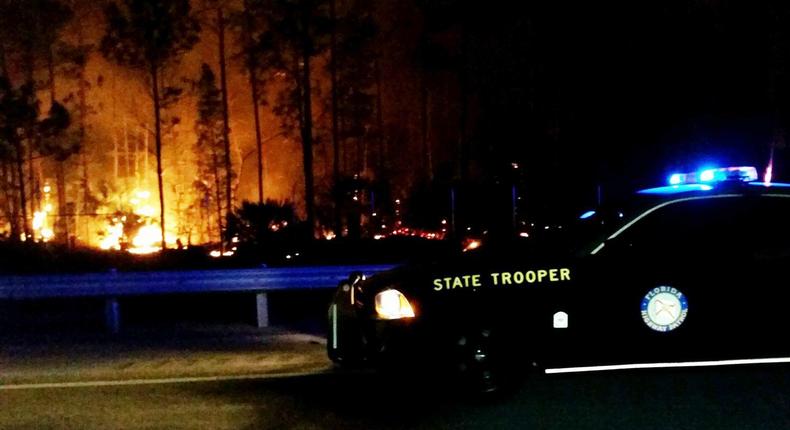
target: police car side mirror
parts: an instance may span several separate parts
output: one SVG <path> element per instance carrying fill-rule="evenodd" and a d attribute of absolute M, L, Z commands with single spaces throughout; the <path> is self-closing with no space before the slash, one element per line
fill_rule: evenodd
<path fill-rule="evenodd" d="M 355 285 L 360 281 L 364 279 L 364 275 L 360 272 L 359 271 L 355 271 L 350 274 L 347 282 L 351 285 Z"/>

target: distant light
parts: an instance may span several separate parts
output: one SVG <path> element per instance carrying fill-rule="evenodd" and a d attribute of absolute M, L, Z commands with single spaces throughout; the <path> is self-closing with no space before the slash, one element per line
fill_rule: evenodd
<path fill-rule="evenodd" d="M 545 231 L 546 230 L 550 229 L 550 227 L 551 226 L 547 225 L 545 226 L 544 227 Z"/>
<path fill-rule="evenodd" d="M 581 219 L 586 219 L 591 217 L 595 215 L 597 211 L 593 210 L 589 210 L 585 212 L 578 218 Z"/>
<path fill-rule="evenodd" d="M 521 232 L 520 231 L 519 236 L 523 238 L 528 238 L 529 236 L 530 235 L 526 232 Z"/>
<path fill-rule="evenodd" d="M 222 253 L 222 256 L 229 257 L 234 255 L 234 252 L 232 251 L 224 251 L 226 252 Z"/>
<path fill-rule="evenodd" d="M 513 169 L 517 169 L 519 168 L 519 164 L 514 162 L 510 164 Z"/>
<path fill-rule="evenodd" d="M 683 180 L 684 175 L 678 173 L 671 175 L 669 178 L 669 184 L 672 185 L 676 185 L 680 184 Z"/>
<path fill-rule="evenodd" d="M 220 257 L 221 256 L 221 252 L 218 250 L 212 250 L 209 254 L 211 257 L 216 258 Z"/>
<path fill-rule="evenodd" d="M 473 250 L 479 248 L 482 244 L 480 240 L 470 240 L 466 245 L 463 250 L 465 252 Z"/>
<path fill-rule="evenodd" d="M 51 186 L 49 185 L 45 185 L 43 188 L 43 192 L 46 193 L 50 193 L 51 191 Z"/>
<path fill-rule="evenodd" d="M 623 218 L 624 214 L 622 212 L 618 212 L 618 218 Z"/>
<path fill-rule="evenodd" d="M 293 257 L 289 254 L 284 258 L 289 259 L 290 259 Z"/>

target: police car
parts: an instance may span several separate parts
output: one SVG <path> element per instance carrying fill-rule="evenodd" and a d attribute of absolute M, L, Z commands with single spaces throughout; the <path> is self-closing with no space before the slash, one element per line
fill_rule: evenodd
<path fill-rule="evenodd" d="M 411 364 L 460 372 L 484 390 L 494 389 L 513 372 L 536 368 L 547 374 L 615 369 L 790 362 L 790 316 L 790 184 L 760 182 L 754 167 L 728 167 L 671 175 L 668 185 L 639 191 L 630 205 L 614 210 L 588 211 L 581 216 L 568 241 L 557 238 L 535 239 L 484 246 L 477 250 L 430 263 L 400 267 L 367 279 L 357 273 L 340 285 L 329 309 L 328 355 L 338 365 L 405 366 Z"/>

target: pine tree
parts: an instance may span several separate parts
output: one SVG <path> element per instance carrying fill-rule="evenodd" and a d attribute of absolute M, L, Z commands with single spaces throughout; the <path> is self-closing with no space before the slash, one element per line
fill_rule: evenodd
<path fill-rule="evenodd" d="M 192 14 L 189 0 L 121 0 L 109 4 L 105 10 L 107 26 L 101 45 L 101 50 L 104 55 L 120 64 L 147 74 L 152 91 L 158 187 L 160 206 L 161 247 L 165 250 L 165 213 L 164 190 L 162 174 L 162 98 L 168 93 L 168 89 L 161 86 L 160 74 L 167 67 L 197 43 L 200 29 L 200 25 Z"/>
<path fill-rule="evenodd" d="M 313 238 L 316 230 L 315 215 L 313 157 L 314 136 L 313 123 L 313 88 L 312 79 L 313 69 L 312 60 L 326 48 L 330 27 L 330 17 L 326 0 L 271 0 L 266 11 L 267 23 L 273 35 L 274 50 L 278 55 L 277 66 L 288 79 L 279 92 L 274 110 L 281 118 L 284 130 L 297 126 L 302 145 L 302 157 L 304 176 L 304 196 L 306 219 Z"/>
<path fill-rule="evenodd" d="M 198 165 L 196 183 L 196 188 L 201 191 L 198 197 L 201 205 L 208 209 L 215 208 L 215 221 L 218 233 L 217 239 L 222 245 L 225 228 L 223 221 L 225 212 L 222 206 L 223 202 L 226 198 L 222 182 L 225 177 L 233 176 L 233 171 L 225 172 L 225 161 L 224 129 L 221 91 L 217 86 L 216 78 L 210 67 L 204 63 L 201 68 L 201 74 L 196 86 L 198 116 L 195 125 L 197 140 L 194 149 Z"/>

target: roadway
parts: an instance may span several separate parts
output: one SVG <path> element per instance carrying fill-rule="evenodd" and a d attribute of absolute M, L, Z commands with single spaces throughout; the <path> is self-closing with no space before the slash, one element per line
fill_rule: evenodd
<path fill-rule="evenodd" d="M 200 381 L 175 380 L 123 385 L 88 384 L 77 387 L 23 387 L 0 389 L 0 428 L 5 429 L 249 429 L 320 429 L 475 428 L 573 429 L 790 429 L 790 366 L 777 366 L 632 371 L 607 373 L 543 376 L 504 396 L 486 399 L 476 398 L 434 382 L 387 378 L 368 373 L 339 373 L 316 368 L 304 374 L 280 377 L 272 375 L 243 379 Z"/>

